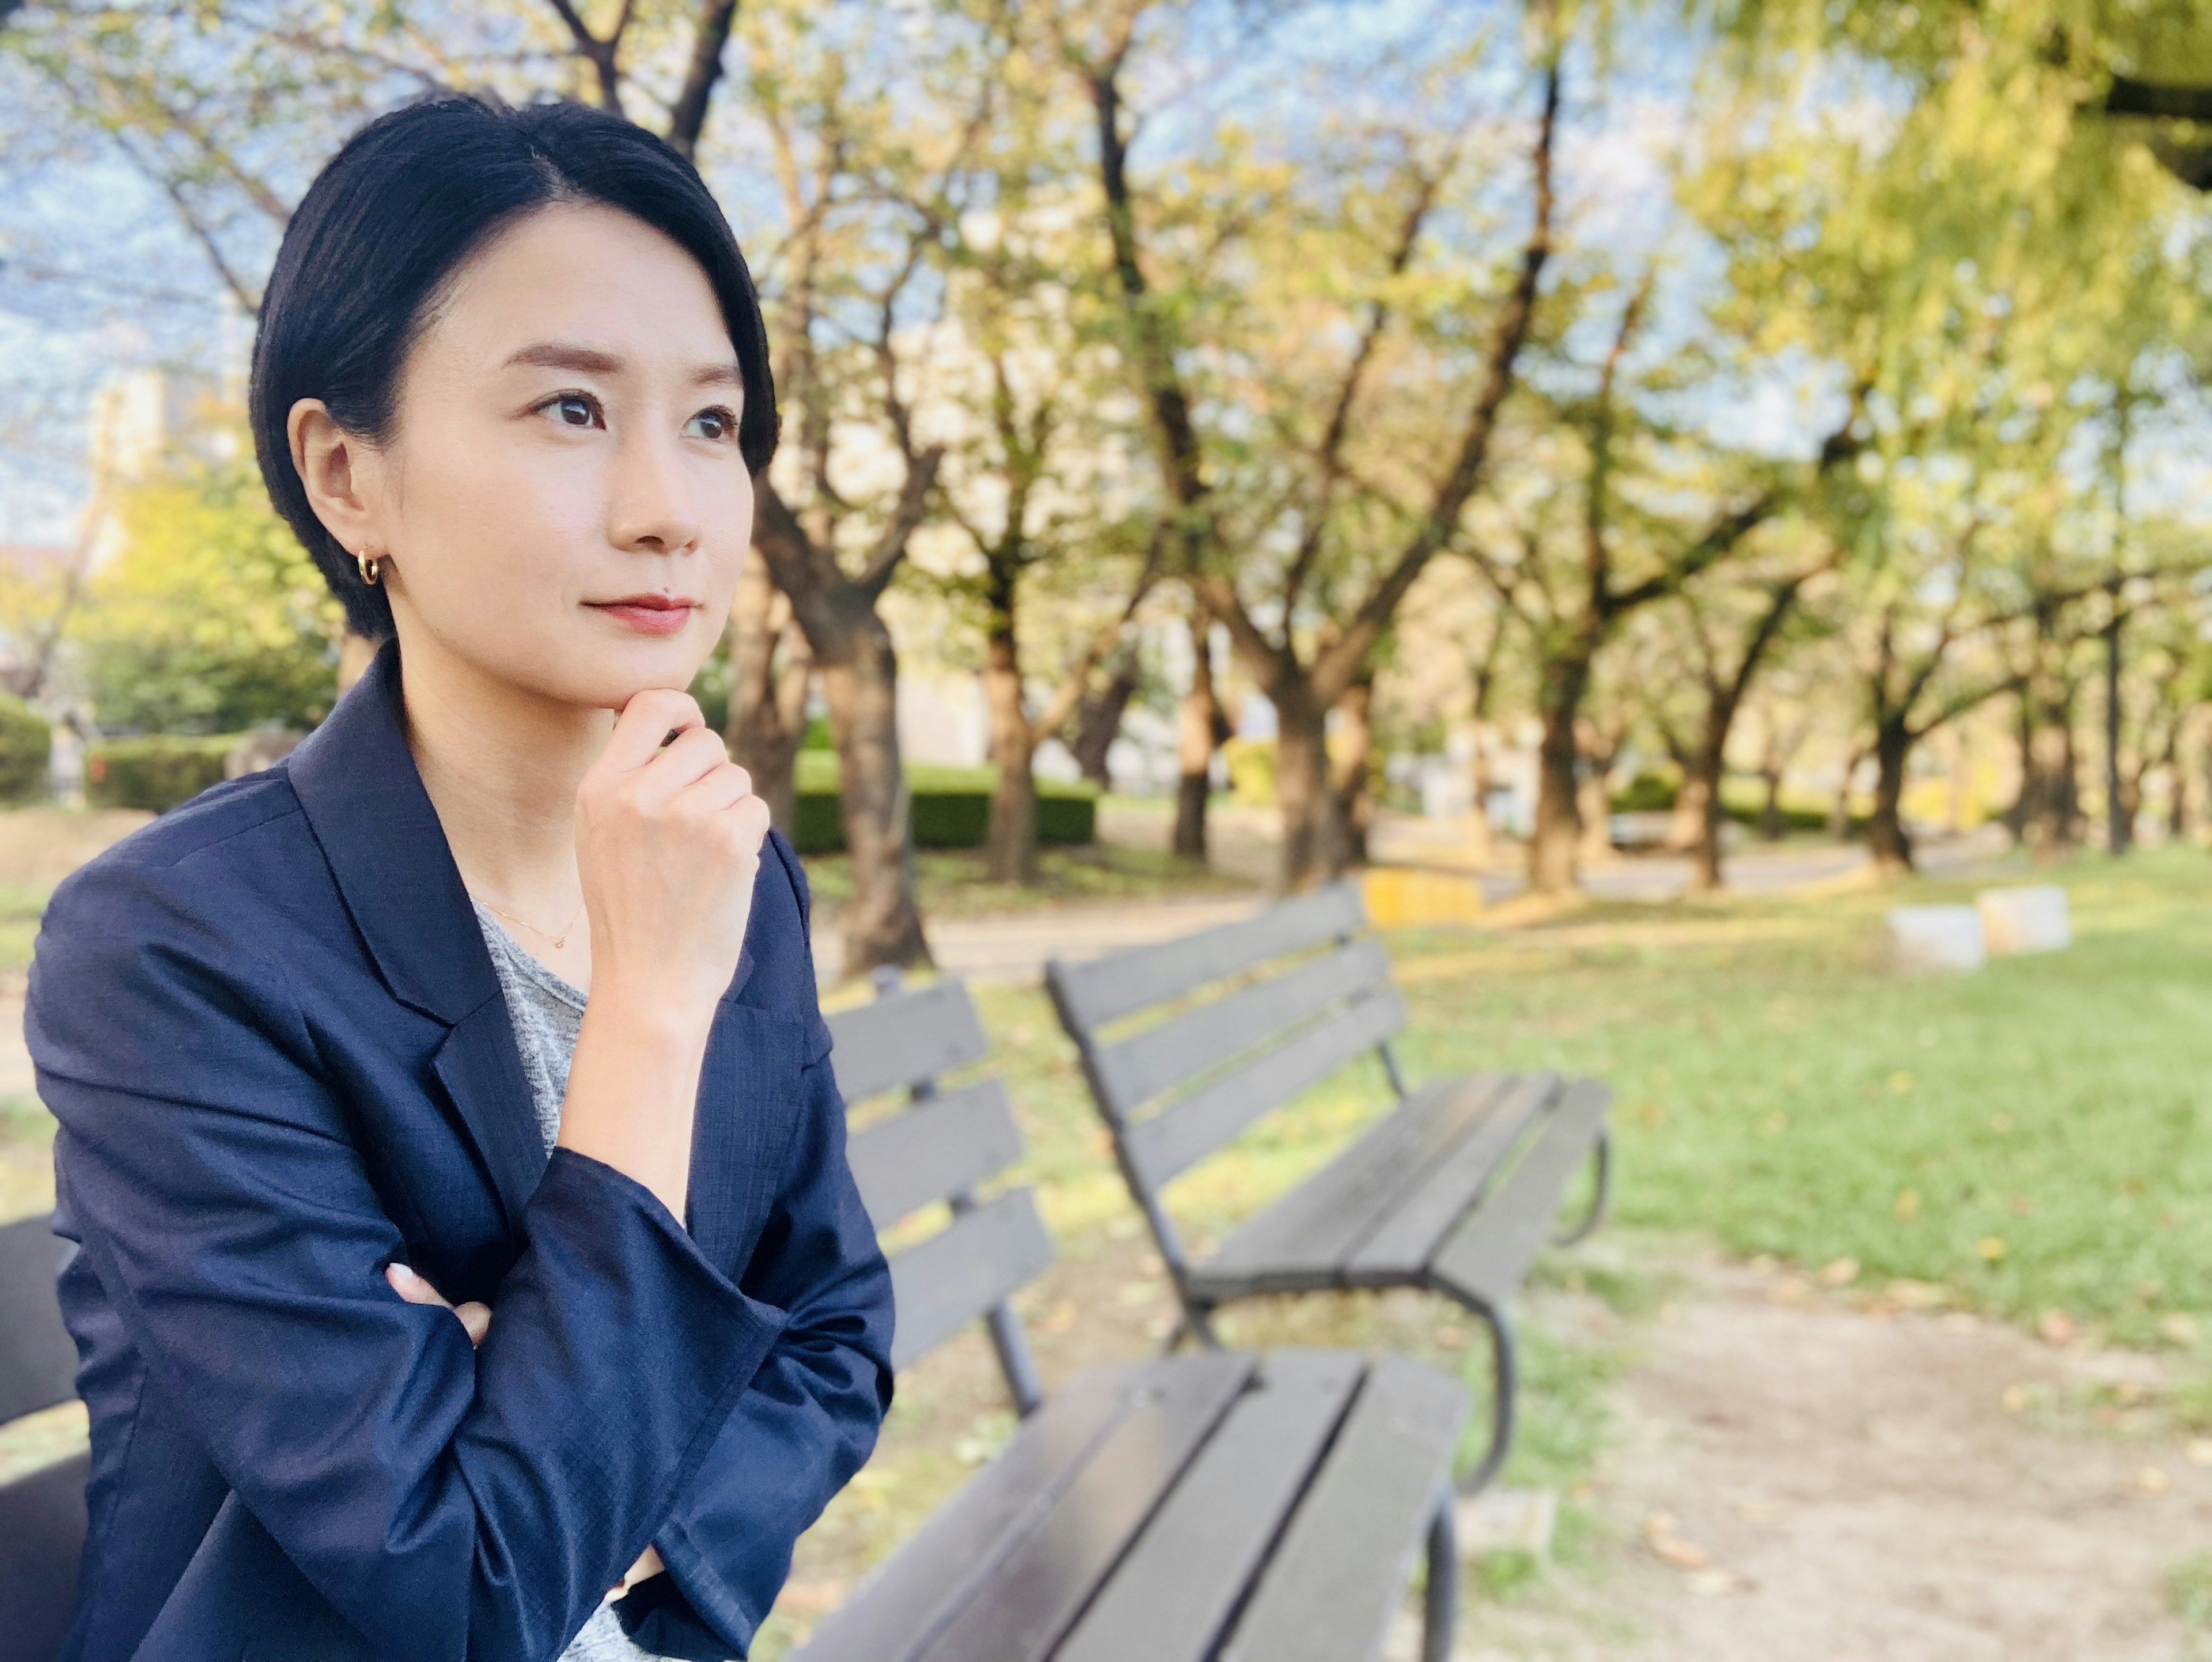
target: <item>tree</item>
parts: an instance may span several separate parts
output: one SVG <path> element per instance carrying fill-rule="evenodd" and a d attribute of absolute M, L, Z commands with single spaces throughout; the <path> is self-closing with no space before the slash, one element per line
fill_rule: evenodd
<path fill-rule="evenodd" d="M 94 715 L 103 726 L 160 732 L 231 733 L 268 720 L 304 728 L 320 720 L 332 703 L 342 613 L 307 554 L 270 509 L 249 453 L 240 441 L 228 460 L 177 459 L 164 472 L 124 494 L 119 507 L 125 545 L 94 577 L 68 632 L 82 654 Z"/>
<path fill-rule="evenodd" d="M 1146 411 L 1172 511 L 1170 548 L 1176 567 L 1278 715 L 1277 787 L 1283 820 L 1283 886 L 1301 889 L 1336 873 L 1351 855 L 1324 739 L 1327 717 L 1364 674 L 1368 657 L 1424 569 L 1462 536 L 1461 517 L 1480 484 L 1501 407 L 1512 387 L 1552 245 L 1553 159 L 1559 122 L 1561 41 L 1547 7 L 1534 22 L 1537 107 L 1528 145 L 1529 221 L 1480 351 L 1440 352 L 1426 360 L 1430 385 L 1418 400 L 1431 436 L 1437 410 L 1456 405 L 1431 472 L 1378 490 L 1368 464 L 1405 435 L 1395 417 L 1414 403 L 1384 373 L 1437 339 L 1440 317 L 1463 339 L 1467 315 L 1484 301 L 1436 229 L 1468 151 L 1466 122 L 1442 132 L 1382 129 L 1350 134 L 1370 165 L 1387 168 L 1379 189 L 1348 184 L 1318 200 L 1298 198 L 1295 167 L 1277 166 L 1261 205 L 1284 204 L 1279 213 L 1240 211 L 1256 189 L 1232 153 L 1211 175 L 1178 157 L 1176 172 L 1220 190 L 1224 237 L 1195 241 L 1181 232 L 1203 212 L 1164 179 L 1139 179 L 1131 164 L 1143 112 L 1131 109 L 1133 62 L 1155 7 L 1127 0 L 1079 28 L 1063 24 L 1060 49 L 1088 95 L 1095 121 L 1100 215 L 1125 319 L 1124 352 Z M 1216 400 L 1192 380 L 1199 347 L 1255 368 Z M 1220 303 L 1224 266 L 1234 265 L 1233 295 L 1254 331 L 1295 317 L 1298 328 L 1233 341 Z M 1437 77 L 1464 75 L 1467 64 L 1447 60 L 1423 86 L 1437 110 L 1455 103 Z M 1201 422 L 1218 407 L 1230 430 L 1210 435 Z M 1255 432 L 1266 435 L 1256 464 L 1243 466 Z M 1330 174 L 1346 181 L 1359 176 L 1347 156 Z M 1399 458 L 1437 451 L 1433 438 Z"/>
<path fill-rule="evenodd" d="M 1680 606 L 1693 651 L 1689 685 L 1694 695 L 1694 712 L 1681 727 L 1668 721 L 1663 707 L 1656 713 L 1670 752 L 1681 771 L 1681 787 L 1676 810 L 1683 845 L 1692 854 L 1692 889 L 1713 892 L 1721 886 L 1722 788 L 1731 738 L 1756 679 L 1775 649 L 1808 585 L 1833 570 L 1841 551 L 1829 547 L 1806 555 L 1791 549 L 1764 571 L 1706 593 L 1695 587 L 1684 590 Z M 1781 770 L 1788 757 L 1775 743 L 1780 735 L 1770 727 L 1764 772 L 1769 784 L 1765 821 L 1775 819 Z"/>

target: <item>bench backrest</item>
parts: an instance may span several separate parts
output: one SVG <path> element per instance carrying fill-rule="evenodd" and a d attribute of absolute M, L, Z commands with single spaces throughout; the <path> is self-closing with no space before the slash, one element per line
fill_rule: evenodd
<path fill-rule="evenodd" d="M 66 1402 L 76 1395 L 76 1350 L 60 1318 L 56 1279 L 76 1248 L 53 1233 L 50 1217 L 42 1215 L 0 1227 L 0 1423 Z"/>
<path fill-rule="evenodd" d="M 989 1046 L 964 983 L 950 977 L 922 989 L 907 989 L 885 974 L 874 1002 L 829 1015 L 835 1075 L 848 1108 L 889 1093 L 903 1093 L 905 1105 L 852 1135 L 848 1154 L 862 1198 L 879 1235 L 939 1202 L 950 1208 L 944 1227 L 890 1253 L 896 1312 L 892 1360 L 902 1369 L 979 1318 L 986 1320 L 1015 1403 L 1026 1415 L 1042 1399 L 1033 1362 L 1010 1297 L 1051 1263 L 1054 1252 L 1029 1187 L 1008 1189 L 979 1202 L 975 1190 L 1019 1158 L 1023 1146 L 1002 1082 L 994 1077 L 940 1092 L 938 1076 L 982 1059 Z"/>
<path fill-rule="evenodd" d="M 1158 1189 L 1240 1135 L 1255 1121 L 1369 1050 L 1380 1050 L 1394 1087 L 1403 1091 L 1387 1043 L 1406 1022 L 1403 1000 L 1389 982 L 1388 958 L 1366 929 L 1358 891 L 1339 883 L 1270 908 L 1256 916 L 1170 941 L 1131 948 L 1081 963 L 1048 963 L 1046 982 L 1062 1022 L 1078 1044 L 1094 1097 L 1111 1127 L 1121 1162 L 1158 1228 L 1169 1227 L 1155 1205 Z M 1209 991 L 1217 995 L 1144 1024 L 1134 1019 Z"/>

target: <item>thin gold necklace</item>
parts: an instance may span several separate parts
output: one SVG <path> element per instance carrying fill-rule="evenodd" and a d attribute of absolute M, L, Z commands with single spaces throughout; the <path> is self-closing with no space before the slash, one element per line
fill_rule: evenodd
<path fill-rule="evenodd" d="M 507 911 L 478 895 L 477 900 L 501 918 L 526 928 L 549 942 L 555 951 L 564 950 L 567 939 L 583 909 L 583 899 L 580 897 L 576 908 L 557 936 Z"/>

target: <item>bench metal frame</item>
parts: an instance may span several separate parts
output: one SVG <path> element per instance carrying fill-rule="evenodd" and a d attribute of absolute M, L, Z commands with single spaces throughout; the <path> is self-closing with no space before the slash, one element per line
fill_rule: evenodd
<path fill-rule="evenodd" d="M 88 1521 L 86 1494 L 89 1455 L 80 1452 L 0 1486 L 0 1662 L 51 1662 L 59 1652 L 70 1626 Z M 0 1227 L 0 1423 L 57 1406 L 74 1398 L 77 1352 L 61 1319 L 55 1282 L 76 1248 L 53 1234 L 50 1219 L 44 1215 Z"/>
<path fill-rule="evenodd" d="M 837 1080 L 848 1105 L 898 1092 L 904 1105 L 851 1134 L 848 1158 L 878 1232 L 894 1229 L 938 1202 L 949 1202 L 944 1229 L 891 1254 L 899 1368 L 982 1318 L 1022 1423 L 1013 1444 L 924 1524 L 802 1647 L 794 1662 L 963 1662 L 973 1658 L 1090 1662 L 1136 1656 L 1244 1662 L 1315 1662 L 1370 1653 L 1404 1588 L 1414 1552 L 1425 1553 L 1424 1662 L 1446 1662 L 1452 1650 L 1459 1577 L 1449 1465 L 1467 1406 L 1463 1387 L 1422 1364 L 1335 1351 L 1253 1354 L 1221 1350 L 1086 1371 L 1047 1402 L 1012 1296 L 1050 1262 L 1052 1251 L 1026 1187 L 978 1198 L 983 1186 L 1020 1157 L 1022 1141 L 997 1079 L 943 1089 L 939 1076 L 983 1059 L 988 1045 L 963 985 L 953 978 L 907 991 L 895 972 L 878 972 L 875 1002 L 830 1015 Z"/>
<path fill-rule="evenodd" d="M 1062 1026 L 1076 1044 L 1091 1096 L 1109 1131 L 1117 1165 L 1172 1279 L 1182 1308 L 1168 1350 L 1191 1336 L 1210 1348 L 1221 1344 L 1210 1318 L 1219 1307 L 1249 1297 L 1412 1286 L 1450 1300 L 1480 1320 L 1490 1336 L 1494 1386 L 1489 1443 L 1463 1488 L 1483 1488 L 1504 1464 L 1514 1436 L 1519 1368 L 1513 1327 L 1504 1305 L 1550 1230 L 1559 1195 L 1585 1158 L 1592 1166 L 1592 1195 L 1586 1213 L 1551 1244 L 1571 1245 L 1589 1235 L 1604 1216 L 1612 1178 L 1604 1087 L 1550 1076 L 1444 1081 L 1411 1092 L 1390 1041 L 1404 1027 L 1405 1008 L 1353 885 L 1340 883 L 1274 905 L 1251 918 L 1079 963 L 1050 960 L 1045 981 Z M 1379 1059 L 1400 1110 L 1362 1136 L 1452 1122 L 1461 1129 L 1445 1148 L 1464 1181 L 1438 1186 L 1419 1166 L 1400 1173 L 1394 1190 L 1425 1202 L 1426 1229 L 1385 1224 L 1377 1202 L 1374 1235 L 1398 1234 L 1388 1253 L 1373 1239 L 1353 1243 L 1340 1259 L 1324 1262 L 1293 1250 L 1250 1254 L 1240 1274 L 1194 1260 L 1163 1195 L 1166 1185 L 1317 1083 L 1370 1052 Z M 1125 1023 L 1269 969 L 1278 972 L 1125 1033 Z M 1358 1140 L 1286 1201 L 1325 1181 L 1364 1145 Z"/>

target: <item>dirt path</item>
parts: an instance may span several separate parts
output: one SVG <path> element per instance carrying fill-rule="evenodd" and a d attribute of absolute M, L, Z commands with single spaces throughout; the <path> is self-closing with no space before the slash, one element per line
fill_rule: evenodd
<path fill-rule="evenodd" d="M 2163 1402 L 2169 1371 L 2153 1356 L 2055 1348 L 2006 1327 L 1960 1313 L 1895 1312 L 1889 1300 L 1816 1292 L 1798 1277 L 1708 1262 L 1691 1264 L 1668 1318 L 1638 1333 L 1641 1359 L 1616 1392 L 1617 1436 L 1588 1501 L 1606 1525 L 1594 1569 L 1558 1570 L 1520 1605 L 1479 1604 L 1461 1643 L 1465 1662 L 1534 1657 L 1684 1662 L 2178 1662 L 2197 1643 L 2166 1608 L 2163 1580 L 2175 1562 L 2212 1547 L 2212 1447 L 2185 1439 Z"/>

